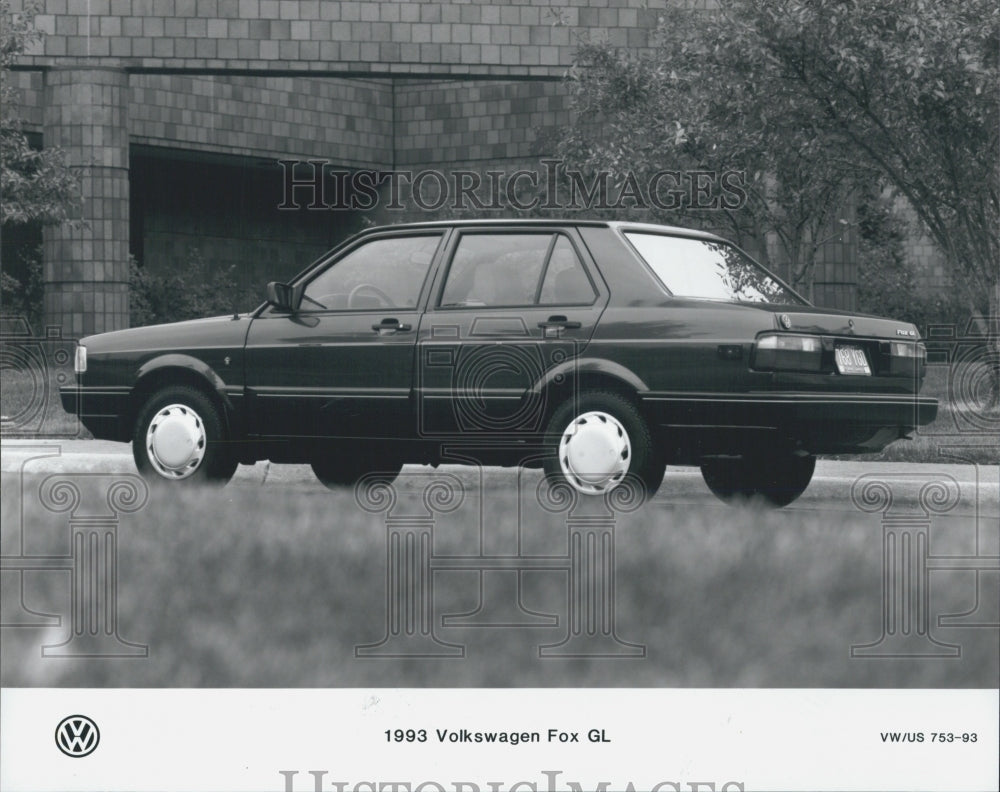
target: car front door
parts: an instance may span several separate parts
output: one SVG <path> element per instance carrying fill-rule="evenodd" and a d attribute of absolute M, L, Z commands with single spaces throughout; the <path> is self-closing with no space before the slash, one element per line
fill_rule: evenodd
<path fill-rule="evenodd" d="M 251 432 L 262 438 L 332 438 L 397 437 L 413 431 L 412 381 L 415 345 L 428 273 L 443 236 L 441 230 L 424 233 L 389 233 L 362 240 L 306 276 L 299 309 L 292 313 L 269 306 L 252 324 L 247 338 L 246 381 L 251 413 Z"/>

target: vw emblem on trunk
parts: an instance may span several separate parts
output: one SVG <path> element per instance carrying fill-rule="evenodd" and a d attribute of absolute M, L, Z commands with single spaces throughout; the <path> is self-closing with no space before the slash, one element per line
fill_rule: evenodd
<path fill-rule="evenodd" d="M 66 755 L 73 758 L 82 758 L 92 753 L 98 745 L 100 740 L 100 732 L 95 722 L 89 717 L 82 715 L 72 715 L 63 719 L 56 728 L 55 739 L 57 747 Z"/>

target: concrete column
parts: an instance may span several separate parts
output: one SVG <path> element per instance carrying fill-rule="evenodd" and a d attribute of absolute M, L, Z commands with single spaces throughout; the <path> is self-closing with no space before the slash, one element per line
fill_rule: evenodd
<path fill-rule="evenodd" d="M 52 69 L 45 75 L 44 146 L 63 148 L 69 164 L 81 173 L 84 203 L 79 221 L 43 230 L 44 280 L 44 311 L 46 324 L 61 326 L 64 337 L 74 337 L 128 327 L 129 184 L 128 179 L 129 152 L 127 119 L 128 99 L 128 73 L 119 69 Z"/>

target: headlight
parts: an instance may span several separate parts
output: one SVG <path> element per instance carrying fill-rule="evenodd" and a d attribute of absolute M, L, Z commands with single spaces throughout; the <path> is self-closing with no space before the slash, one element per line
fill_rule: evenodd
<path fill-rule="evenodd" d="M 822 343 L 820 338 L 813 336 L 786 334 L 769 334 L 758 337 L 754 357 L 754 369 L 766 370 L 820 371 L 822 362 Z"/>
<path fill-rule="evenodd" d="M 85 346 L 77 344 L 74 363 L 74 369 L 77 374 L 85 373 L 87 369 L 87 350 Z"/>

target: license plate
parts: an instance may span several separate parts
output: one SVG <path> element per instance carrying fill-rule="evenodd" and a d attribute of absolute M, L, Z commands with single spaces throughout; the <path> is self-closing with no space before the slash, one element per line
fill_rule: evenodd
<path fill-rule="evenodd" d="M 859 346 L 849 345 L 842 345 L 835 348 L 835 359 L 838 372 L 844 375 L 871 375 L 871 371 L 863 349 Z"/>

